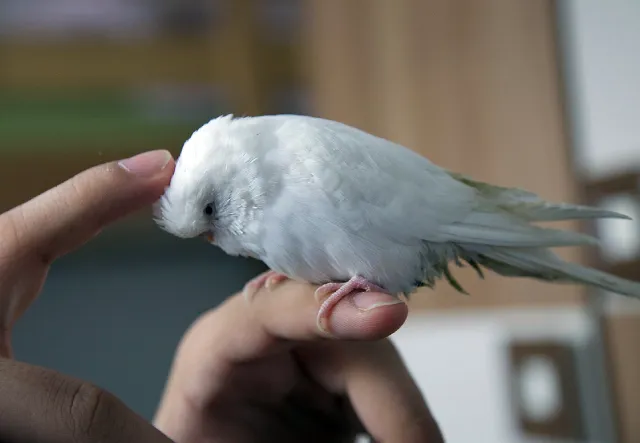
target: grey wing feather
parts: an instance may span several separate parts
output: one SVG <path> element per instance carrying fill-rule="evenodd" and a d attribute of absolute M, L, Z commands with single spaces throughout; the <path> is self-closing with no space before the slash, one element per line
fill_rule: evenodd
<path fill-rule="evenodd" d="M 566 207 L 545 202 L 534 194 L 516 189 L 503 188 L 472 180 L 439 167 L 424 157 L 405 147 L 337 122 L 306 117 L 291 120 L 281 128 L 282 136 L 290 147 L 289 154 L 298 157 L 298 163 L 306 166 L 317 179 L 329 198 L 344 217 L 343 222 L 349 223 L 356 230 L 365 226 L 377 230 L 382 235 L 400 242 L 420 240 L 435 242 L 453 242 L 515 247 L 552 246 L 568 246 L 598 243 L 593 237 L 578 233 L 532 226 L 530 222 L 536 220 L 557 220 L 575 217 L 574 212 L 583 217 L 601 215 L 604 211 L 573 206 Z M 300 145 L 308 146 L 307 151 L 298 149 Z M 304 133 L 305 140 L 295 139 Z"/>
<path fill-rule="evenodd" d="M 337 122 L 307 117 L 289 120 L 279 132 L 286 149 L 286 155 L 294 157 L 294 168 L 304 168 L 298 175 L 302 177 L 311 176 L 341 217 L 341 221 L 357 231 L 363 228 L 378 230 L 380 235 L 402 242 L 428 238 L 438 231 L 439 227 L 465 218 L 473 209 L 477 192 L 472 188 L 454 179 L 445 171 L 418 154 L 400 145 Z"/>
<path fill-rule="evenodd" d="M 543 200 L 536 194 L 517 188 L 506 188 L 474 180 L 461 174 L 450 172 L 451 176 L 464 183 L 476 189 L 486 198 L 494 202 L 497 207 L 515 216 L 527 221 L 556 221 L 585 219 L 608 218 L 629 219 L 631 218 L 623 214 L 594 207 L 564 203 L 551 202 Z"/>

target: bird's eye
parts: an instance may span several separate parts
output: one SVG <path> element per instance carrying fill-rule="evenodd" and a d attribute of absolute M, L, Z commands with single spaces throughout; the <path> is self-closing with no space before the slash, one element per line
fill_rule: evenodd
<path fill-rule="evenodd" d="M 204 213 L 208 216 L 209 216 L 213 215 L 214 211 L 214 207 L 213 203 L 209 203 L 211 204 L 207 204 L 204 209 Z"/>

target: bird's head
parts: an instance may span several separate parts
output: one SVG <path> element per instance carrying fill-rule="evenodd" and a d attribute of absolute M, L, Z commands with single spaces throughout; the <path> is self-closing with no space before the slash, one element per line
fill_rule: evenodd
<path fill-rule="evenodd" d="M 234 118 L 231 114 L 213 119 L 194 132 L 184 145 L 169 186 L 154 208 L 156 223 L 167 232 L 181 238 L 205 237 L 209 242 L 222 248 L 225 252 L 235 255 L 244 253 L 249 234 L 255 234 L 264 205 L 266 181 L 256 158 L 261 140 L 251 118 Z"/>
<path fill-rule="evenodd" d="M 228 142 L 228 129 L 234 116 L 229 115 L 214 119 L 195 131 L 185 143 L 176 162 L 176 167 L 169 186 L 154 207 L 155 222 L 164 230 L 180 238 L 190 238 L 202 236 L 214 243 L 216 230 L 220 221 L 221 211 L 229 211 L 228 190 L 223 182 L 225 171 L 225 153 L 224 144 Z"/>

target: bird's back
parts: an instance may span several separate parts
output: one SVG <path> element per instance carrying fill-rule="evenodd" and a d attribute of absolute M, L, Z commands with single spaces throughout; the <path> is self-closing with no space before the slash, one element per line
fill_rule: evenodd
<path fill-rule="evenodd" d="M 464 216 L 474 196 L 472 189 L 452 179 L 448 173 L 409 149 L 341 123 L 310 117 L 281 115 L 259 117 L 236 121 L 264 139 L 266 143 L 259 143 L 259 159 L 272 171 L 277 164 L 279 186 L 264 211 L 261 257 L 271 268 L 312 282 L 347 279 L 356 273 L 391 289 L 405 291 L 423 273 L 421 257 L 427 237 L 438 232 L 437 225 Z"/>

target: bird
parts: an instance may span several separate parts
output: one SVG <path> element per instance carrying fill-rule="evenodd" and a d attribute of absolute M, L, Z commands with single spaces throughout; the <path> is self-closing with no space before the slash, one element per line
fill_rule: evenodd
<path fill-rule="evenodd" d="M 288 279 L 316 285 L 315 296 L 321 303 L 317 318 L 318 326 L 327 332 L 330 312 L 341 299 L 354 292 L 371 291 L 407 298 L 420 287 L 435 288 L 437 282 L 445 280 L 460 293 L 468 294 L 452 274 L 450 266 L 470 266 L 483 279 L 485 269 L 507 278 L 522 277 L 554 283 L 583 284 L 633 298 L 640 298 L 640 283 L 561 259 L 549 248 L 598 244 L 598 239 L 588 234 L 539 226 L 538 222 L 611 218 L 631 220 L 626 215 L 595 207 L 544 200 L 534 193 L 518 188 L 502 187 L 442 168 L 409 148 L 343 123 L 314 116 L 281 114 L 237 117 L 232 114 L 217 116 L 195 130 L 183 145 L 169 184 L 154 206 L 154 220 L 161 229 L 180 238 L 202 237 L 229 255 L 259 258 L 270 269 L 249 282 L 242 290 L 249 300 L 262 286 L 270 288 Z"/>

